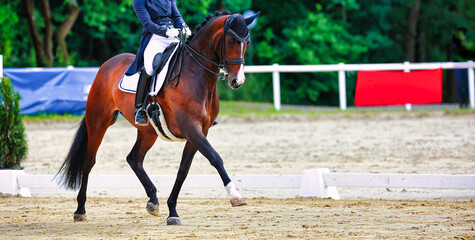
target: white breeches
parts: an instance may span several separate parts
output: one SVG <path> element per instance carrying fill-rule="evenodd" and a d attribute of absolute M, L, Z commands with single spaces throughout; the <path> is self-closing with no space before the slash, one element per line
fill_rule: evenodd
<path fill-rule="evenodd" d="M 146 48 L 144 52 L 144 64 L 145 70 L 148 75 L 152 75 L 153 73 L 153 60 L 156 54 L 159 53 L 163 53 L 164 50 L 171 44 L 175 42 L 178 42 L 179 40 L 175 38 L 168 38 L 164 37 L 154 34 L 151 38 L 151 39 Z"/>

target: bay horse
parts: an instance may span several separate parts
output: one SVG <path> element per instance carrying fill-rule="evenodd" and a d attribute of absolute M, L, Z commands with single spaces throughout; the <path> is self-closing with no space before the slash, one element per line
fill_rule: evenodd
<path fill-rule="evenodd" d="M 228 73 L 228 84 L 233 90 L 238 88 L 245 82 L 243 57 L 249 43 L 249 25 L 259 14 L 246 18 L 226 11 L 208 16 L 184 45 L 186 50 L 182 56 L 182 65 L 169 69 L 176 75 L 180 75 L 180 81 L 177 85 L 164 84 L 156 99 L 162 108 L 169 131 L 176 137 L 186 140 L 177 176 L 167 203 L 169 210 L 167 225 L 180 225 L 181 221 L 176 210 L 177 199 L 183 183 L 187 175 L 194 156 L 197 151 L 204 155 L 216 169 L 229 195 L 232 206 L 240 206 L 248 204 L 239 193 L 225 170 L 222 158 L 213 148 L 206 138 L 209 129 L 217 117 L 219 110 L 219 100 L 216 87 L 220 69 Z M 154 144 L 158 136 L 152 126 L 139 126 L 134 124 L 134 94 L 123 92 L 118 87 L 121 78 L 136 56 L 127 53 L 115 56 L 105 62 L 100 68 L 90 90 L 87 102 L 85 115 L 80 124 L 68 154 L 58 173 L 60 184 L 69 189 L 79 189 L 77 200 L 78 205 L 74 215 L 74 221 L 86 221 L 85 201 L 89 174 L 96 161 L 96 154 L 108 127 L 115 123 L 119 112 L 133 125 L 137 128 L 137 139 L 126 160 L 142 184 L 149 199 L 145 208 L 151 215 L 159 216 L 158 209 L 157 189 L 149 178 L 143 167 L 144 158 L 147 152 Z"/>

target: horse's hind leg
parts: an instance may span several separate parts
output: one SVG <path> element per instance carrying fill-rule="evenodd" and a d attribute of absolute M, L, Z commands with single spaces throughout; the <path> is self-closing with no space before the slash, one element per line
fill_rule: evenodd
<path fill-rule="evenodd" d="M 136 143 L 127 157 L 127 161 L 138 178 L 142 184 L 144 188 L 149 199 L 146 208 L 149 213 L 155 216 L 159 216 L 159 204 L 157 196 L 157 190 L 145 171 L 143 167 L 143 161 L 145 156 L 148 151 L 153 145 L 157 139 L 157 135 L 142 131 L 139 130 L 138 133 Z"/>
<path fill-rule="evenodd" d="M 74 221 L 82 221 L 86 220 L 86 216 L 85 203 L 87 198 L 86 194 L 89 174 L 96 161 L 96 154 L 99 147 L 101 143 L 107 129 L 110 125 L 115 114 L 111 114 L 108 116 L 101 115 L 102 113 L 94 113 L 97 115 L 92 115 L 91 112 L 87 112 L 85 117 L 87 126 L 87 155 L 83 167 L 81 187 L 77 197 L 78 206 L 74 216 Z"/>

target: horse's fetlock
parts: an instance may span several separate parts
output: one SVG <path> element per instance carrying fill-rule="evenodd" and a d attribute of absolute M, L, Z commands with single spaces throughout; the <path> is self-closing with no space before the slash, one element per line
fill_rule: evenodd
<path fill-rule="evenodd" d="M 157 190 L 155 186 L 151 186 L 150 188 L 146 190 L 147 196 L 150 198 L 155 197 L 156 199 L 156 196 Z"/>

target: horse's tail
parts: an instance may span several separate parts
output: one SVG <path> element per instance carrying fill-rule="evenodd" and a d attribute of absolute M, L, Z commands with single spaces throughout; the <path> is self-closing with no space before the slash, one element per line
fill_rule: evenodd
<path fill-rule="evenodd" d="M 68 154 L 61 167 L 56 175 L 57 177 L 59 174 L 59 184 L 68 189 L 78 189 L 81 185 L 83 174 L 83 166 L 87 158 L 87 144 L 88 140 L 87 127 L 86 122 L 84 117 L 81 122 L 78 130 L 76 134 L 73 142 L 71 146 Z"/>

